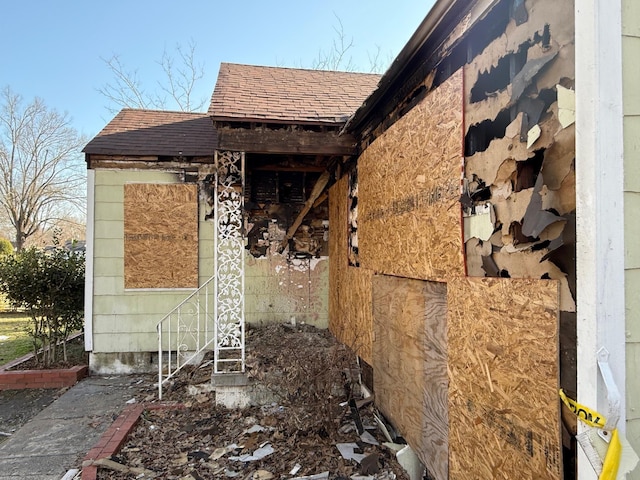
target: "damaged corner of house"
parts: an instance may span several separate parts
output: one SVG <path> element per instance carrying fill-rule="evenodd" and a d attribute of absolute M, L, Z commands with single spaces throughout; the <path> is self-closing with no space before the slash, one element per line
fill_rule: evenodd
<path fill-rule="evenodd" d="M 188 257 L 191 276 L 187 285 L 172 283 L 163 288 L 191 288 L 210 273 L 221 280 L 212 296 L 221 304 L 242 305 L 247 328 L 247 375 L 253 382 L 268 381 L 269 365 L 276 365 L 283 396 L 293 400 L 326 387 L 312 402 L 316 410 L 308 422 L 293 424 L 295 404 L 253 412 L 266 431 L 235 432 L 256 449 L 231 455 L 248 459 L 277 432 L 290 437 L 289 448 L 334 431 L 349 438 L 319 453 L 351 467 L 350 474 L 378 479 L 390 459 L 405 459 L 415 478 L 467 480 L 522 477 L 575 480 L 578 449 L 569 424 L 562 419 L 557 386 L 575 397 L 577 392 L 576 153 L 576 108 L 574 4 L 549 0 L 500 0 L 493 2 L 454 2 L 440 19 L 436 38 L 419 29 L 411 40 L 411 61 L 403 57 L 380 78 L 354 74 L 349 81 L 363 83 L 363 93 L 351 110 L 332 122 L 303 119 L 232 119 L 222 111 L 214 124 L 220 141 L 214 162 L 228 160 L 229 170 L 200 168 L 197 176 L 200 211 L 178 200 L 194 196 L 191 174 L 188 192 L 156 190 L 193 220 L 179 224 L 202 235 L 184 244 L 207 253 Z M 125 274 L 154 244 L 136 245 L 139 240 L 160 242 L 176 233 L 166 222 L 157 227 L 160 235 L 135 230 L 130 217 L 151 217 L 127 199 L 132 191 L 140 199 L 149 193 L 138 186 L 125 189 Z M 258 365 L 250 347 L 261 327 L 283 342 L 261 345 L 278 357 Z M 289 468 L 277 467 L 280 474 L 309 479 L 341 475 L 334 463 L 330 473 L 311 470 L 287 457 Z M 224 325 L 225 349 L 242 342 L 244 330 L 232 322 Z M 151 269 L 132 273 L 133 287 L 150 288 Z M 294 333 L 315 339 L 312 346 L 285 340 Z M 329 365 L 347 351 L 356 365 Z M 334 402 L 346 385 L 350 389 L 341 405 Z M 367 432 L 375 437 L 382 449 L 372 448 Z M 177 177 L 172 171 L 159 180 L 168 182 Z M 315 73 L 301 72 L 306 82 Z"/>

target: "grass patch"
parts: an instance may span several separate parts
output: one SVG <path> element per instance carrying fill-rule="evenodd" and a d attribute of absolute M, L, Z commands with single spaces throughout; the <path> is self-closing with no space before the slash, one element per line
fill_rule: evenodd
<path fill-rule="evenodd" d="M 0 313 L 0 366 L 10 361 L 20 357 L 32 351 L 32 345 L 31 338 L 27 332 L 30 325 L 30 318 L 21 313 Z"/>

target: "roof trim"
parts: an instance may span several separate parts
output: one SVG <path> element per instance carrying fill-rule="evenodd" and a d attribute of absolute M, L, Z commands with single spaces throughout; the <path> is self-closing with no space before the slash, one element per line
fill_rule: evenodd
<path fill-rule="evenodd" d="M 268 125 L 270 124 L 277 125 L 307 125 L 336 127 L 341 128 L 349 118 L 344 118 L 333 120 L 296 120 L 278 119 L 263 117 L 249 117 L 217 116 L 213 115 L 211 117 L 214 122 L 245 123 L 256 123 Z"/>
<path fill-rule="evenodd" d="M 357 131 L 362 127 L 371 112 L 376 109 L 405 77 L 411 74 L 416 67 L 413 63 L 416 59 L 420 63 L 440 46 L 432 45 L 426 48 L 426 42 L 430 40 L 436 30 L 446 22 L 452 23 L 472 6 L 475 0 L 438 0 L 390 66 L 381 79 L 377 87 L 364 102 L 362 106 L 355 112 L 345 125 L 344 130 L 352 132 Z"/>

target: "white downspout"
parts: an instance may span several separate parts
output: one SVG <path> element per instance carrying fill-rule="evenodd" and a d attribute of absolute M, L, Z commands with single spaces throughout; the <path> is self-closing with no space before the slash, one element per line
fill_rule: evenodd
<path fill-rule="evenodd" d="M 625 429 L 625 315 L 624 290 L 623 148 L 622 57 L 621 0 L 575 0 L 576 83 L 576 170 L 577 238 L 577 388 L 578 401 L 607 415 L 606 387 L 598 372 L 597 351 L 604 346 L 610 353 L 610 364 L 613 376 L 622 397 L 619 426 L 620 432 Z M 592 468 L 579 447 L 577 477 L 581 480 L 597 478 Z"/>

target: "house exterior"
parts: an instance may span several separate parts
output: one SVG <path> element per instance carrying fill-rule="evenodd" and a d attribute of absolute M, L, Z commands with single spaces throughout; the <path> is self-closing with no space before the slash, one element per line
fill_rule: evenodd
<path fill-rule="evenodd" d="M 243 344 L 243 322 L 304 322 L 327 328 L 361 358 L 364 384 L 375 393 L 376 407 L 410 444 L 433 478 L 598 478 L 573 436 L 585 428 L 558 400 L 558 390 L 613 419 L 619 413 L 618 427 L 635 450 L 640 451 L 638 290 L 640 257 L 634 214 L 639 192 L 637 178 L 640 99 L 634 87 L 639 81 L 640 11 L 635 2 L 524 0 L 438 0 L 384 76 L 223 64 L 207 115 L 124 110 L 85 149 L 89 171 L 87 338 L 94 372 L 145 369 L 159 362 L 155 324 L 186 296 L 214 279 L 233 288 L 211 291 L 220 306 L 214 313 L 231 344 Z M 617 408 L 601 371 L 608 367 L 621 398 Z M 627 478 L 640 478 L 638 467 Z"/>
<path fill-rule="evenodd" d="M 85 148 L 89 188 L 86 345 L 94 372 L 122 372 L 157 369 L 158 343 L 155 326 L 181 302 L 218 273 L 226 278 L 216 296 L 219 308 L 232 305 L 226 312 L 235 324 L 270 322 L 302 322 L 326 328 L 328 321 L 328 245 L 327 168 L 356 152 L 352 135 L 337 135 L 345 122 L 377 84 L 378 75 L 222 64 L 208 114 L 202 114 L 123 109 Z M 217 162 L 227 161 L 238 175 L 235 183 L 215 175 Z M 182 323 L 180 329 L 189 331 L 189 336 L 206 336 L 206 324 Z M 238 240 L 226 244 L 221 232 L 231 230 L 238 232 Z M 231 205 L 216 221 L 215 206 Z M 304 205 L 317 185 L 318 191 L 310 205 Z M 193 339 L 188 339 L 184 348 L 193 349 Z M 242 310 L 243 319 L 233 312 Z M 244 308 L 234 308 L 240 300 Z"/>

